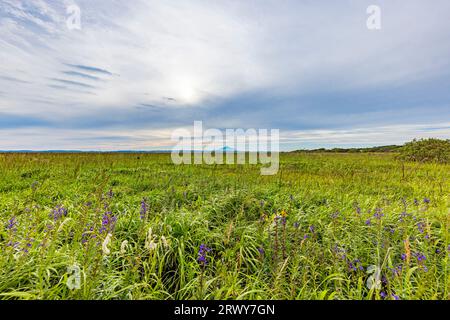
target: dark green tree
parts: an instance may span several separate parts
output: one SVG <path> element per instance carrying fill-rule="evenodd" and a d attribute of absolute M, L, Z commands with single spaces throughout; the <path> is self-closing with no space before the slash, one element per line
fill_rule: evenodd
<path fill-rule="evenodd" d="M 430 138 L 428 139 L 414 140 L 405 144 L 400 150 L 400 159 L 406 161 L 427 162 L 450 163 L 450 140 L 442 140 L 440 139 Z"/>

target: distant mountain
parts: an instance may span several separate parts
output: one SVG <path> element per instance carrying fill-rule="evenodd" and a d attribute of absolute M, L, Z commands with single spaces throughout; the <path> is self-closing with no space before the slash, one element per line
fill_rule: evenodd
<path fill-rule="evenodd" d="M 237 151 L 235 149 L 228 146 L 226 146 L 221 149 L 220 149 L 216 151 L 229 152 L 233 152 Z"/>

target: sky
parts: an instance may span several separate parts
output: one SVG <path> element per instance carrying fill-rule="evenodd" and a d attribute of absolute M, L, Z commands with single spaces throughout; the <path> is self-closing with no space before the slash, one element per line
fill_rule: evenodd
<path fill-rule="evenodd" d="M 171 135 L 178 128 L 192 128 L 194 121 L 202 121 L 205 128 L 232 129 L 279 129 L 281 150 L 401 144 L 414 138 L 450 138 L 450 2 L 446 0 L 391 0 L 387 1 L 345 0 L 340 1 L 286 0 L 180 0 L 174 1 L 124 0 L 0 0 L 0 150 L 166 150 L 172 146 Z M 374 30 L 367 27 L 369 5 L 380 7 L 380 29 Z M 73 8 L 80 8 L 80 28 L 73 28 Z"/>

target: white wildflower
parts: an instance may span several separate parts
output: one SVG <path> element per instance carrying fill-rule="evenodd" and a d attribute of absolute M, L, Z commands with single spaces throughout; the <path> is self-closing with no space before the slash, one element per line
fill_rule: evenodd
<path fill-rule="evenodd" d="M 110 249 L 109 251 L 108 245 L 109 245 L 111 241 L 112 235 L 113 234 L 109 233 L 108 234 L 103 242 L 102 247 L 103 254 L 108 255 L 110 254 Z"/>
<path fill-rule="evenodd" d="M 164 237 L 166 236 L 161 236 L 161 241 L 164 247 L 167 248 L 169 247 L 169 244 L 166 238 Z"/>
<path fill-rule="evenodd" d="M 126 253 L 128 245 L 128 241 L 126 240 L 124 240 L 121 244 L 120 252 L 122 255 Z"/>
<path fill-rule="evenodd" d="M 157 242 L 156 244 L 153 240 L 148 244 L 147 249 L 149 249 L 151 251 L 156 249 L 157 247 Z"/>
<path fill-rule="evenodd" d="M 367 278 L 366 285 L 369 290 L 374 289 L 380 290 L 381 288 L 381 268 L 378 266 L 372 265 L 367 268 L 367 274 L 373 274 Z"/>
<path fill-rule="evenodd" d="M 152 228 L 149 228 L 146 239 L 145 244 L 145 248 L 149 250 L 153 250 L 156 249 L 157 245 L 154 241 L 152 232 Z"/>

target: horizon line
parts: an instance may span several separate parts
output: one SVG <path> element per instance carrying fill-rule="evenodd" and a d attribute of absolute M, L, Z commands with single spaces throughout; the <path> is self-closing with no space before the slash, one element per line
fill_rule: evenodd
<path fill-rule="evenodd" d="M 146 150 L 98 150 L 93 149 L 89 150 L 71 149 L 46 149 L 42 150 L 30 149 L 20 149 L 16 150 L 0 150 L 0 153 L 171 153 L 174 151 L 166 149 Z M 359 150 L 380 148 L 387 147 L 400 147 L 404 145 L 398 145 L 394 144 L 392 145 L 381 145 L 365 147 L 337 147 L 327 148 L 323 147 L 315 148 L 293 149 L 289 150 L 280 150 L 277 152 L 281 153 L 301 151 L 308 151 L 325 150 L 330 151 L 339 149 L 348 150 Z M 238 150 L 222 150 L 186 150 L 186 152 L 196 153 L 203 152 L 212 152 L 235 153 L 263 152 L 272 152 L 269 150 L 246 151 Z"/>

